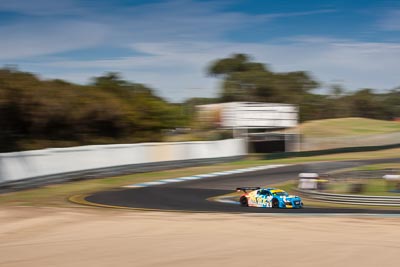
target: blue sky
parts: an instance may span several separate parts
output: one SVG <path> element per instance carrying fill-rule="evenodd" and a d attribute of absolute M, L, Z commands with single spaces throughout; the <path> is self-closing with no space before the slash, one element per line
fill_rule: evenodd
<path fill-rule="evenodd" d="M 326 88 L 333 83 L 342 85 L 349 91 L 361 88 L 371 88 L 385 90 L 400 86 L 400 1 L 381 1 L 355 0 L 351 1 L 247 0 L 196 1 L 190 0 L 156 1 L 94 0 L 35 0 L 31 1 L 15 0 L 0 0 L 0 65 L 17 65 L 19 69 L 36 73 L 43 78 L 59 78 L 78 83 L 88 83 L 91 77 L 98 76 L 109 71 L 120 72 L 123 78 L 134 82 L 145 83 L 166 99 L 177 102 L 190 97 L 214 97 L 218 94 L 219 80 L 206 76 L 205 70 L 212 60 L 228 56 L 233 53 L 245 53 L 251 55 L 254 60 L 268 64 L 274 71 L 283 72 L 299 70 L 309 71 Z"/>

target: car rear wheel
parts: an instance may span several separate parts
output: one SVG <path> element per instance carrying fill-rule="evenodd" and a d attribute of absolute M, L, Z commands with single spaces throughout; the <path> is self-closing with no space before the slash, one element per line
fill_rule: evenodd
<path fill-rule="evenodd" d="M 240 198 L 240 205 L 243 207 L 248 207 L 248 202 L 247 198 L 243 196 L 243 197 Z"/>
<path fill-rule="evenodd" d="M 277 199 L 273 199 L 272 202 L 272 208 L 279 208 L 279 201 Z"/>

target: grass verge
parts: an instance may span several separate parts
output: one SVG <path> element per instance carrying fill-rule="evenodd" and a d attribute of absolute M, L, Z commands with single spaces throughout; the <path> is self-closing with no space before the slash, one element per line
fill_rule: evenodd
<path fill-rule="evenodd" d="M 331 119 L 317 120 L 311 121 L 304 123 L 300 126 L 300 130 L 307 138 L 322 137 L 331 137 L 335 138 L 340 137 L 353 137 L 384 134 L 389 133 L 400 132 L 400 123 L 392 121 L 376 120 L 372 119 L 362 118 L 352 117 L 354 118 L 343 118 Z"/>
<path fill-rule="evenodd" d="M 398 186 L 398 182 L 394 181 L 393 182 L 389 182 L 382 178 L 382 173 L 378 174 L 374 175 L 374 171 L 386 171 L 383 173 L 390 174 L 400 174 L 400 163 L 386 163 L 384 164 L 375 164 L 367 165 L 341 170 L 340 172 L 344 173 L 348 172 L 348 176 L 345 181 L 339 180 L 332 183 L 328 188 L 329 192 L 333 193 L 342 194 L 370 195 L 381 196 L 400 196 L 400 193 L 396 192 L 390 192 Z M 352 193 L 351 187 L 353 183 L 363 184 L 363 188 L 362 192 L 358 193 Z M 362 178 L 356 176 L 358 171 L 364 172 L 362 171 L 372 172 L 370 178 Z"/>

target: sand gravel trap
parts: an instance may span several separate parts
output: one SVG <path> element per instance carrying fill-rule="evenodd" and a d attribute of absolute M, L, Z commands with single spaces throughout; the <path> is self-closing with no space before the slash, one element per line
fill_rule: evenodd
<path fill-rule="evenodd" d="M 191 214 L 118 211 L 104 209 L 18 208 L 1 208 L 0 213 L 0 266 L 182 266 L 243 266 L 247 265 L 280 266 L 400 266 L 400 218 L 299 217 L 274 217 L 262 215 Z"/>

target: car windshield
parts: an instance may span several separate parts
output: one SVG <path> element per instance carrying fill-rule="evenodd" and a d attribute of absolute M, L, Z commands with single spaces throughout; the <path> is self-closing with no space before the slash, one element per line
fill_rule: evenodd
<path fill-rule="evenodd" d="M 273 195 L 280 196 L 288 196 L 288 194 L 289 193 L 285 192 L 281 191 L 283 192 L 274 192 Z"/>

